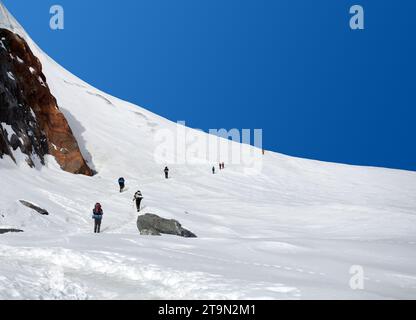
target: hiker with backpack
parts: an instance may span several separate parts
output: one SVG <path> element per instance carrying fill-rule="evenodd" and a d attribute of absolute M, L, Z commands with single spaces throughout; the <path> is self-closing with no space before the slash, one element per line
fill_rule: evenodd
<path fill-rule="evenodd" d="M 125 187 L 125 180 L 122 176 L 118 181 L 120 189 L 120 193 L 122 193 L 124 191 Z"/>
<path fill-rule="evenodd" d="M 164 170 L 166 180 L 167 179 L 169 179 L 169 168 L 166 166 Z"/>
<path fill-rule="evenodd" d="M 134 196 L 133 201 L 135 201 L 136 202 L 137 212 L 140 212 L 141 208 L 141 202 L 143 199 L 143 197 L 141 191 L 137 191 Z"/>
<path fill-rule="evenodd" d="M 94 219 L 95 223 L 94 229 L 94 233 L 100 233 L 102 218 L 103 220 L 103 215 L 104 215 L 101 204 L 99 203 L 97 203 L 94 208 L 93 210 L 93 214 L 92 218 Z"/>

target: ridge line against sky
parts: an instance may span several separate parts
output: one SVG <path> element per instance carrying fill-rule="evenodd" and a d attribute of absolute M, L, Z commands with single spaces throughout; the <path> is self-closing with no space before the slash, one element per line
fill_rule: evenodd
<path fill-rule="evenodd" d="M 416 170 L 416 151 L 414 147 L 416 106 L 414 77 L 416 66 L 415 21 L 411 14 L 416 11 L 416 3 L 409 0 L 394 6 L 386 1 L 359 1 L 366 11 L 366 30 L 354 32 L 349 27 L 351 1 L 307 0 L 258 1 L 248 0 L 235 1 L 143 0 L 138 1 L 122 0 L 115 5 L 108 1 L 61 0 L 59 4 L 65 8 L 65 30 L 53 32 L 49 27 L 49 8 L 54 2 L 47 0 L 32 2 L 20 0 L 2 0 L 5 5 L 42 49 L 68 70 L 92 85 L 113 95 L 141 106 L 174 121 L 185 120 L 189 126 L 206 130 L 213 128 L 263 128 L 265 148 L 298 157 L 342 163 Z"/>

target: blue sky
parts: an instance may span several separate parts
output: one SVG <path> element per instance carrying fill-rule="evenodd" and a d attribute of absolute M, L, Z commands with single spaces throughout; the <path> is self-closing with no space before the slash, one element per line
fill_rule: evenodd
<path fill-rule="evenodd" d="M 105 0 L 66 0 L 52 1 L 2 0 L 5 4 L 41 47 L 58 62 L 84 80 L 109 93 L 142 106 L 174 121 L 185 120 L 189 126 L 207 130 L 211 128 L 263 128 L 265 148 L 294 156 L 353 164 L 416 170 L 415 126 L 416 110 L 416 2 L 411 0 L 392 1 L 376 0 L 148 0 L 120 0 L 116 2 Z M 364 6 L 366 27 L 365 31 L 352 31 L 349 27 L 349 9 L 354 3 Z M 65 10 L 65 31 L 52 31 L 49 27 L 49 7 L 54 4 L 61 4 Z"/>

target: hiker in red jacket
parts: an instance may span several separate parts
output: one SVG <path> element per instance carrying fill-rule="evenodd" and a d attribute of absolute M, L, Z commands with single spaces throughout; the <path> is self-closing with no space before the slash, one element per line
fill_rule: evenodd
<path fill-rule="evenodd" d="M 93 211 L 93 218 L 95 222 L 94 231 L 94 233 L 100 233 L 101 224 L 103 217 L 104 213 L 103 212 L 102 207 L 100 203 L 97 203 L 94 208 Z"/>

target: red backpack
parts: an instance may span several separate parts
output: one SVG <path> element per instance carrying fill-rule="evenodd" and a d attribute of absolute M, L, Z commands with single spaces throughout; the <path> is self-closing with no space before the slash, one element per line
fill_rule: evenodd
<path fill-rule="evenodd" d="M 102 213 L 102 207 L 100 203 L 98 203 L 95 205 L 94 214 L 99 215 L 103 214 Z"/>

